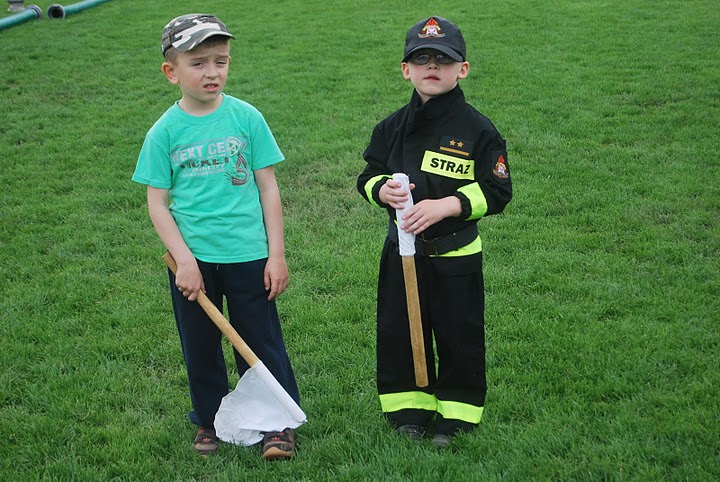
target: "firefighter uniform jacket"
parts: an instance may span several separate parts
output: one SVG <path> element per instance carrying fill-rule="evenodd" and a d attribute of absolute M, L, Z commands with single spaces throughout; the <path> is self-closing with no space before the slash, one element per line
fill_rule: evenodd
<path fill-rule="evenodd" d="M 422 237 L 427 240 L 440 238 L 473 226 L 484 216 L 500 213 L 513 196 L 505 142 L 490 120 L 466 103 L 462 89 L 457 85 L 453 90 L 422 105 L 415 90 L 409 104 L 392 114 L 374 128 L 370 143 L 364 153 L 367 165 L 358 179 L 357 189 L 369 202 L 387 209 L 390 220 L 395 220 L 395 210 L 380 201 L 379 190 L 393 173 L 404 172 L 416 186 L 412 193 L 414 203 L 427 199 L 437 199 L 452 195 L 460 198 L 462 213 L 458 218 L 447 218 L 427 229 Z"/>
<path fill-rule="evenodd" d="M 512 191 L 505 141 L 490 121 L 466 102 L 461 88 L 457 86 L 446 94 L 430 99 L 423 105 L 415 90 L 408 105 L 390 115 L 374 128 L 370 143 L 363 155 L 367 165 L 358 178 L 357 189 L 370 204 L 388 209 L 389 227 L 381 261 L 378 290 L 378 386 L 383 412 L 387 414 L 405 409 L 417 409 L 474 424 L 479 422 L 485 397 L 484 300 L 482 281 L 482 245 L 477 229 L 477 221 L 484 216 L 500 213 L 511 199 Z M 407 313 L 404 304 L 403 280 L 396 239 L 395 210 L 379 199 L 380 188 L 393 173 L 404 172 L 415 185 L 412 195 L 415 204 L 423 200 L 457 196 L 462 207 L 461 216 L 443 219 L 416 237 L 418 280 L 430 387 L 418 389 L 414 383 L 410 348 L 399 342 L 407 337 Z M 432 340 L 433 331 L 438 344 L 439 372 L 436 378 Z M 427 422 L 427 417 L 423 420 L 395 420 L 396 424 Z"/>

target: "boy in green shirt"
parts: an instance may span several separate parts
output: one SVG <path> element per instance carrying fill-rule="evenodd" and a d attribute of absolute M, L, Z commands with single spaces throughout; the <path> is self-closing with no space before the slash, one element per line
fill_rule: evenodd
<path fill-rule="evenodd" d="M 166 25 L 162 33 L 163 72 L 170 83 L 179 86 L 182 96 L 149 130 L 139 156 L 133 180 L 146 186 L 150 217 L 161 240 L 177 262 L 177 274 L 169 273 L 172 302 L 187 370 L 193 410 L 189 418 L 200 427 L 192 445 L 201 454 L 215 453 L 218 443 L 213 424 L 221 399 L 229 392 L 227 374 L 221 347 L 221 333 L 195 301 L 201 290 L 221 309 L 225 298 L 231 324 L 243 337 L 291 397 L 299 404 L 299 392 L 282 336 L 275 300 L 288 286 L 289 277 L 284 252 L 283 224 L 280 197 L 273 166 L 285 159 L 262 115 L 248 103 L 223 93 L 230 63 L 230 39 L 234 37 L 217 17 L 204 14 L 188 14 L 176 18 Z M 266 459 L 291 458 L 295 444 L 295 432 L 288 428 L 281 432 L 266 433 L 263 440 L 263 455 Z M 235 358 L 240 376 L 249 367 L 236 351 Z"/>

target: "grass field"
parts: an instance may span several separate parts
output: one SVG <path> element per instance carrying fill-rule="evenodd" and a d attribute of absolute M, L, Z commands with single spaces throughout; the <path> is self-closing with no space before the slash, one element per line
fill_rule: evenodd
<path fill-rule="evenodd" d="M 41 19 L 0 31 L 0 373 L 0 480 L 720 480 L 720 225 L 720 12 L 715 1 L 435 1 L 337 1 L 321 5 L 293 0 L 272 2 L 115 0 L 62 20 Z M 218 455 L 204 460 L 193 453 L 186 379 L 160 255 L 164 252 L 147 216 L 144 188 L 129 181 L 146 131 L 179 94 L 160 73 L 160 30 L 171 17 L 193 11 L 217 13 L 237 36 L 227 91 L 262 110 L 288 160 L 276 168 L 283 198 L 291 285 L 278 304 L 309 423 L 301 428 L 298 456 L 289 463 L 263 463 L 257 449 L 223 445 Z M 481 428 L 445 451 L 399 439 L 383 423 L 375 390 L 374 315 L 377 262 L 386 222 L 384 214 L 363 202 L 354 187 L 373 125 L 408 101 L 411 90 L 398 69 L 406 29 L 416 21 L 431 14 L 449 17 L 462 28 L 469 45 L 470 76 L 462 84 L 469 101 L 492 119 L 507 139 L 516 196 L 503 215 L 481 221 L 485 252 L 489 395 Z"/>

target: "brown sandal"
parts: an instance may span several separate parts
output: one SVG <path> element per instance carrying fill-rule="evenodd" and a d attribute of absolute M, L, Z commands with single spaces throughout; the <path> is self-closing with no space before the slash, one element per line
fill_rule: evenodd
<path fill-rule="evenodd" d="M 295 433 L 293 429 L 287 428 L 280 432 L 267 432 L 263 434 L 262 451 L 263 458 L 266 460 L 272 460 L 287 459 L 291 458 L 295 449 Z"/>
<path fill-rule="evenodd" d="M 201 455 L 207 455 L 214 454 L 218 449 L 219 440 L 214 429 L 200 427 L 193 443 L 193 448 Z"/>

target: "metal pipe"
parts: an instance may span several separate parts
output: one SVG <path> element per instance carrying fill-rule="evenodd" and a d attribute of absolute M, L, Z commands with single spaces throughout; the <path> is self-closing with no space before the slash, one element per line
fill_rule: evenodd
<path fill-rule="evenodd" d="M 106 2 L 110 0 L 86 0 L 63 7 L 61 4 L 54 4 L 49 7 L 46 12 L 49 19 L 63 19 L 68 15 L 74 14 Z"/>
<path fill-rule="evenodd" d="M 30 20 L 37 19 L 42 17 L 42 10 L 38 6 L 34 5 L 30 5 L 23 11 L 19 13 L 0 19 L 0 30 L 22 23 L 26 22 Z"/>

